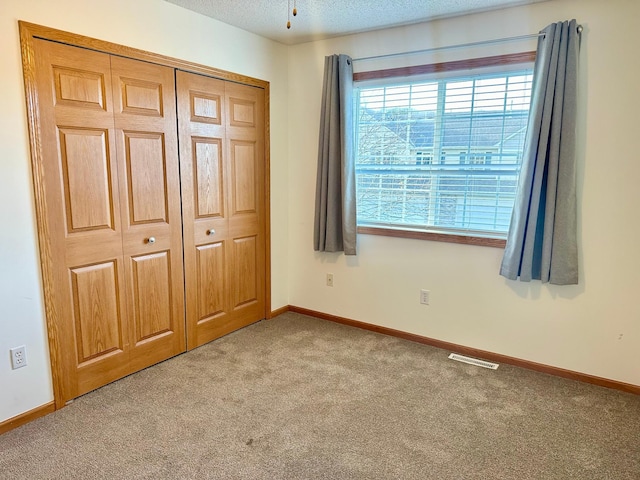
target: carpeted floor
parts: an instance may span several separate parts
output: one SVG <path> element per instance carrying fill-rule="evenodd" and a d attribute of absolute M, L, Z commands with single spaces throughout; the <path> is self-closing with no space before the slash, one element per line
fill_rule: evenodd
<path fill-rule="evenodd" d="M 565 480 L 640 479 L 640 397 L 504 365 L 494 371 L 447 360 L 447 351 L 287 312 L 271 321 L 264 321 L 83 396 L 68 407 L 0 436 L 0 479 L 12 479 L 470 479 Z"/>

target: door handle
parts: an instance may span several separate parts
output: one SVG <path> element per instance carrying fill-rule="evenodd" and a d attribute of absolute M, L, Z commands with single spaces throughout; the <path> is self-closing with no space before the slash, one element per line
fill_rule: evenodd
<path fill-rule="evenodd" d="M 152 236 L 147 239 L 147 243 L 151 244 L 155 243 L 156 240 L 155 237 Z"/>

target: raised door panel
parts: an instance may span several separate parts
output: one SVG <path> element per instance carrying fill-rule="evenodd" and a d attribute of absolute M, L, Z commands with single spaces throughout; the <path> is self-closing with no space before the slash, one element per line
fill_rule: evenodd
<path fill-rule="evenodd" d="M 105 71 L 95 71 L 85 70 L 85 65 L 79 68 L 66 67 L 54 65 L 52 67 L 55 102 L 57 106 L 64 105 L 76 108 L 87 108 L 108 111 L 107 100 L 108 96 L 107 91 Z"/>
<path fill-rule="evenodd" d="M 58 129 L 59 134 L 61 170 L 63 183 L 67 235 L 83 231 L 105 229 L 115 229 L 115 219 L 112 175 L 108 140 L 109 136 L 109 130 L 85 128 L 67 128 L 63 127 Z"/>
<path fill-rule="evenodd" d="M 214 85 L 214 90 L 207 92 L 198 91 L 196 88 L 189 89 L 188 94 L 190 101 L 188 107 L 188 114 L 191 122 L 207 124 L 221 125 L 222 121 L 222 107 L 224 86 L 218 80 L 213 80 Z M 180 71 L 178 75 L 190 75 Z"/>
<path fill-rule="evenodd" d="M 254 142 L 234 140 L 230 142 L 230 160 L 232 173 L 231 177 L 232 183 L 233 215 L 244 214 L 257 214 L 257 199 L 258 189 L 257 182 L 258 158 Z"/>
<path fill-rule="evenodd" d="M 196 247 L 197 257 L 197 292 L 198 324 L 214 320 L 218 317 L 225 314 L 226 303 L 225 298 L 225 294 L 228 290 L 226 278 L 226 261 L 225 242 L 216 242 L 211 244 L 203 245 Z"/>
<path fill-rule="evenodd" d="M 255 98 L 247 98 L 243 96 L 234 96 L 232 92 L 228 97 L 229 117 L 229 123 L 231 126 L 246 127 L 256 127 L 259 106 L 256 103 Z M 251 87 L 239 87 L 242 88 L 253 88 Z"/>
<path fill-rule="evenodd" d="M 73 306 L 76 336 L 77 340 L 76 350 L 79 366 L 111 354 L 124 352 L 123 321 L 119 282 L 116 259 L 104 263 L 74 268 L 70 270 L 73 295 Z"/>
<path fill-rule="evenodd" d="M 162 84 L 154 81 L 142 80 L 138 78 L 128 78 L 122 75 L 120 78 L 120 98 L 121 112 L 136 115 L 143 115 L 159 117 L 163 117 L 164 101 Z"/>
<path fill-rule="evenodd" d="M 234 263 L 232 273 L 233 282 L 232 284 L 233 306 L 236 309 L 258 302 L 258 293 L 259 289 L 258 280 L 258 271 L 259 269 L 257 252 L 259 248 L 257 236 L 235 238 L 233 242 L 233 255 Z"/>
<path fill-rule="evenodd" d="M 172 331 L 172 309 L 170 263 L 170 253 L 166 251 L 132 257 L 131 262 L 132 284 L 134 292 L 134 313 L 133 322 L 135 326 L 135 332 L 134 341 L 138 344 L 149 341 L 155 337 L 164 335 Z"/>
<path fill-rule="evenodd" d="M 121 215 L 123 227 L 123 250 L 126 267 L 126 286 L 129 309 L 135 320 L 130 323 L 130 335 L 132 339 L 131 363 L 133 368 L 138 369 L 156 363 L 185 350 L 184 297 L 181 200 L 177 136 L 174 70 L 166 67 L 118 57 L 112 57 L 112 78 L 114 105 L 114 119 L 117 137 L 116 144 L 119 158 Z"/>
<path fill-rule="evenodd" d="M 128 313 L 124 299 L 123 278 L 123 268 L 120 258 L 115 258 L 95 264 L 69 268 L 70 283 L 72 291 L 72 307 L 76 348 L 75 355 L 76 371 L 74 375 L 74 387 L 69 398 L 88 392 L 131 373 L 129 367 Z"/>
<path fill-rule="evenodd" d="M 192 137 L 193 162 L 194 166 L 193 173 L 194 177 L 193 188 L 195 207 L 195 217 L 200 219 L 210 217 L 224 218 L 225 196 L 224 179 L 222 165 L 222 138 L 210 138 Z"/>
<path fill-rule="evenodd" d="M 164 135 L 160 133 L 146 133 L 122 131 L 125 146 L 124 151 L 127 170 L 127 187 L 129 211 L 128 225 L 151 223 L 168 223 L 168 204 L 166 178 L 166 159 L 164 149 Z"/>

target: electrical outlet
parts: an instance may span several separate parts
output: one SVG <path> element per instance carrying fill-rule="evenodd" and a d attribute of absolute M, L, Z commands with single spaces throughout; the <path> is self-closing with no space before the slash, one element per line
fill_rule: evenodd
<path fill-rule="evenodd" d="M 334 283 L 333 282 L 333 274 L 331 273 L 327 273 L 326 276 L 326 285 L 330 287 L 333 287 Z"/>
<path fill-rule="evenodd" d="M 11 348 L 10 350 L 12 369 L 17 369 L 23 367 L 27 365 L 26 351 L 26 347 L 24 345 L 19 347 Z"/>
<path fill-rule="evenodd" d="M 420 303 L 424 305 L 429 305 L 430 297 L 430 291 L 428 290 L 423 289 L 421 290 L 420 291 Z"/>

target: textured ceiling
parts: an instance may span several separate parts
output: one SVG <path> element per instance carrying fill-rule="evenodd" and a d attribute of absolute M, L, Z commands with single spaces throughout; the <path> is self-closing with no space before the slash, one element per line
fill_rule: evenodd
<path fill-rule="evenodd" d="M 291 16 L 291 30 L 286 28 L 289 1 L 293 7 L 294 0 L 164 0 L 171 3 L 216 19 L 226 23 L 285 44 L 294 44 L 352 33 L 426 21 L 432 19 L 501 8 L 516 5 L 535 3 L 548 0 L 295 0 L 298 12 L 296 17 Z"/>

